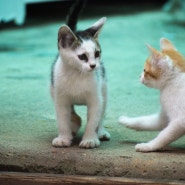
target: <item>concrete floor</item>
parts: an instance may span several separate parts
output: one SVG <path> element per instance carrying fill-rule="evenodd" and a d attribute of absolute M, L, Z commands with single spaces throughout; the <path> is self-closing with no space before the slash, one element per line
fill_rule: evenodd
<path fill-rule="evenodd" d="M 83 126 L 73 144 L 71 148 L 54 148 L 51 144 L 52 139 L 57 135 L 57 130 L 53 105 L 49 93 L 50 69 L 51 65 L 57 54 L 57 31 L 60 25 L 64 23 L 64 16 L 60 21 L 54 18 L 47 21 L 42 17 L 40 20 L 36 19 L 26 20 L 32 22 L 22 27 L 12 27 L 2 29 L 0 33 L 0 82 L 1 86 L 0 91 L 0 171 L 12 171 L 35 172 L 79 175 L 110 176 L 155 179 L 180 180 L 185 182 L 185 137 L 183 137 L 169 146 L 158 152 L 148 153 L 137 153 L 134 149 L 135 144 L 139 142 L 145 142 L 156 136 L 157 132 L 137 132 L 123 127 L 117 123 L 118 117 L 123 114 L 134 116 L 156 112 L 159 107 L 158 93 L 156 90 L 147 88 L 139 83 L 139 75 L 142 70 L 144 61 L 149 54 L 144 43 L 149 43 L 159 49 L 159 39 L 163 36 L 171 39 L 178 49 L 184 54 L 185 52 L 185 27 L 181 24 L 175 23 L 170 16 L 161 10 L 161 7 L 146 7 L 138 6 L 136 11 L 125 12 L 126 8 L 124 5 L 116 5 L 106 8 L 102 11 L 102 7 L 98 7 L 96 16 L 86 16 L 85 12 L 79 24 L 79 28 L 85 28 L 92 24 L 101 17 L 106 15 L 108 19 L 101 33 L 100 40 L 103 51 L 103 60 L 107 70 L 109 93 L 108 103 L 106 117 L 104 121 L 105 126 L 112 136 L 110 141 L 102 142 L 100 147 L 95 149 L 80 149 L 78 146 L 84 129 L 86 118 L 86 107 L 80 107 L 77 109 L 83 120 Z M 94 12 L 90 7 L 88 12 Z"/>

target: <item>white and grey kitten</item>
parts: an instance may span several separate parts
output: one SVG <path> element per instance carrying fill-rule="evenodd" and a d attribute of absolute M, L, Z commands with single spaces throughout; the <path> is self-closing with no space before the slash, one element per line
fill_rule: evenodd
<path fill-rule="evenodd" d="M 179 138 L 185 134 L 185 58 L 180 54 L 172 43 L 168 40 L 164 38 L 161 38 L 160 43 L 161 47 L 161 51 L 159 51 L 150 46 L 148 46 L 151 54 L 148 58 L 145 64 L 144 69 L 140 77 L 140 81 L 146 86 L 154 88 L 159 89 L 160 95 L 161 109 L 159 113 L 154 114 L 146 116 L 133 117 L 121 116 L 118 121 L 129 128 L 137 130 L 145 130 L 152 131 L 161 130 L 157 137 L 150 141 L 146 143 L 137 144 L 135 148 L 137 152 L 138 151 L 145 152 L 155 151 L 175 141 Z"/>
<path fill-rule="evenodd" d="M 98 36 L 102 27 L 107 19 L 103 17 L 87 29 L 82 31 L 76 31 L 76 21 L 74 24 L 74 14 L 77 14 L 77 7 L 75 7 L 68 19 L 67 25 L 61 26 L 58 32 L 58 43 L 59 55 L 53 66 L 52 76 L 51 91 L 56 111 L 57 120 L 59 133 L 58 137 L 54 138 L 51 145 L 58 147 L 67 147 L 71 145 L 73 138 L 77 133 L 81 125 L 81 117 L 75 112 L 74 105 L 83 105 L 87 106 L 88 111 L 87 119 L 87 123 L 84 134 L 79 146 L 83 148 L 94 148 L 99 146 L 101 139 L 110 140 L 110 134 L 105 129 L 102 124 L 102 121 L 105 111 L 107 99 L 107 90 L 105 74 L 105 70 L 101 61 L 101 49 L 98 40 Z"/>

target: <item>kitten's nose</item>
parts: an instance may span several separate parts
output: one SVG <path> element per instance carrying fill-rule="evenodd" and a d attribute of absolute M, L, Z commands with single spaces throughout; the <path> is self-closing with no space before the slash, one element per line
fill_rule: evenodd
<path fill-rule="evenodd" d="M 93 64 L 89 66 L 92 68 L 93 70 L 96 66 L 96 64 Z"/>

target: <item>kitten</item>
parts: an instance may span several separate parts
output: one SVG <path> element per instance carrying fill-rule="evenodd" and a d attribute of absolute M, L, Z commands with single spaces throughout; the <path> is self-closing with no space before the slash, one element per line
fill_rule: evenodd
<path fill-rule="evenodd" d="M 58 32 L 58 45 L 59 55 L 53 66 L 51 81 L 51 93 L 55 106 L 58 125 L 59 135 L 52 141 L 52 145 L 58 147 L 67 147 L 71 145 L 73 137 L 76 135 L 81 125 L 81 118 L 75 111 L 74 105 L 86 105 L 88 110 L 86 129 L 81 142 L 79 146 L 83 148 L 94 148 L 100 146 L 100 139 L 109 140 L 111 135 L 104 129 L 102 122 L 105 111 L 107 99 L 107 90 L 104 65 L 101 62 L 101 49 L 98 40 L 98 36 L 107 18 L 104 17 L 100 19 L 87 29 L 82 31 L 76 31 L 77 17 L 83 6 L 83 1 L 77 1 L 69 15 L 66 25 L 61 26 Z"/>
<path fill-rule="evenodd" d="M 140 77 L 140 81 L 145 85 L 149 87 L 159 89 L 160 93 L 161 110 L 159 113 L 151 115 L 132 118 L 124 116 L 119 117 L 119 122 L 129 128 L 137 130 L 146 130 L 150 131 L 161 130 L 157 137 L 147 143 L 142 143 L 135 146 L 136 151 L 146 152 L 155 151 L 171 143 L 179 138 L 185 134 L 185 58 L 180 54 L 172 43 L 168 40 L 162 37 L 160 40 L 161 51 L 158 51 L 152 47 L 148 45 L 149 50 L 151 54 L 147 60 L 145 64 L 144 69 Z"/>

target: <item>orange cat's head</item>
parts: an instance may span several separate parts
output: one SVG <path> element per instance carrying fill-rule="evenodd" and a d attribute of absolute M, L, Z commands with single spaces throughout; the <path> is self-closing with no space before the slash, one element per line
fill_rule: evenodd
<path fill-rule="evenodd" d="M 144 70 L 141 75 L 140 77 L 140 81 L 145 85 L 149 87 L 161 89 L 167 82 L 167 81 L 172 79 L 182 72 L 185 72 L 185 58 L 181 55 L 170 41 L 164 38 L 160 38 L 160 43 L 161 51 L 159 51 L 149 45 L 147 45 L 148 48 L 150 52 L 150 56 L 148 57 L 144 66 Z"/>

